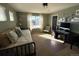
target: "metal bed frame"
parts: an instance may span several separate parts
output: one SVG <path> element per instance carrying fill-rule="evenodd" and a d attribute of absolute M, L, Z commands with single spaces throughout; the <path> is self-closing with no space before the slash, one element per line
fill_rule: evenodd
<path fill-rule="evenodd" d="M 0 56 L 36 56 L 36 47 L 35 42 L 30 42 L 32 43 L 29 43 L 17 46 L 5 49 L 0 50 Z"/>

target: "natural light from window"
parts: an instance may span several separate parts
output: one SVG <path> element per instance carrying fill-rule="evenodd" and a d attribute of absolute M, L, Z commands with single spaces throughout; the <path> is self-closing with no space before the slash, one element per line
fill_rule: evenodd
<path fill-rule="evenodd" d="M 64 43 L 64 41 L 56 39 L 52 36 L 49 34 L 42 34 L 38 36 L 40 37 L 51 40 L 51 42 L 52 44 L 52 41 L 56 41 L 59 42 Z M 54 44 L 55 44 L 55 43 L 54 42 Z"/>
<path fill-rule="evenodd" d="M 5 11 L 7 9 L 2 6 L 0 6 L 0 21 L 7 21 L 6 16 L 6 14 Z"/>
<path fill-rule="evenodd" d="M 32 29 L 41 28 L 42 28 L 42 22 L 43 24 L 42 19 L 43 21 L 42 16 L 38 15 L 40 16 L 31 16 L 31 22 L 30 20 L 31 27 Z"/>
<path fill-rule="evenodd" d="M 28 14 L 27 17 L 27 24 L 30 29 L 30 30 L 39 28 L 41 31 L 43 27 L 43 15 L 39 14 L 39 15 Z"/>
<path fill-rule="evenodd" d="M 40 16 L 32 16 L 32 24 L 33 28 L 39 28 L 40 26 Z"/>
<path fill-rule="evenodd" d="M 10 21 L 14 21 L 14 13 L 11 11 L 9 11 Z"/>

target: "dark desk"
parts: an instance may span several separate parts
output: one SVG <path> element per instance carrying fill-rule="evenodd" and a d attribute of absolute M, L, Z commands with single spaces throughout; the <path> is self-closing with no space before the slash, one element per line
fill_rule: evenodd
<path fill-rule="evenodd" d="M 57 39 L 58 39 L 58 35 L 63 35 L 64 37 L 64 42 L 68 41 L 68 39 L 70 32 L 68 32 L 64 30 L 56 30 L 55 32 L 55 36 L 53 36 Z"/>
<path fill-rule="evenodd" d="M 79 33 L 69 32 L 62 30 L 56 30 L 55 33 L 55 38 L 59 39 L 58 38 L 58 35 L 63 35 L 64 37 L 64 44 L 65 42 L 70 44 L 70 48 L 72 49 L 72 46 L 75 45 L 79 47 Z"/>
<path fill-rule="evenodd" d="M 75 45 L 79 47 L 79 33 L 71 32 L 70 35 L 71 47 L 72 50 L 72 46 Z"/>

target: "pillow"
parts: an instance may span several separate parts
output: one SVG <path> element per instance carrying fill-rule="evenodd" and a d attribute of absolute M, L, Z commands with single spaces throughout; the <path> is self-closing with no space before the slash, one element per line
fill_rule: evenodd
<path fill-rule="evenodd" d="M 21 31 L 19 29 L 15 29 L 15 31 L 19 38 L 20 36 L 21 38 L 22 34 Z"/>
<path fill-rule="evenodd" d="M 15 27 L 15 29 L 17 29 L 21 32 L 22 32 L 20 28 L 21 27 Z"/>
<path fill-rule="evenodd" d="M 8 34 L 0 34 L 0 48 L 6 47 L 7 46 L 11 44 L 7 35 Z"/>
<path fill-rule="evenodd" d="M 15 43 L 17 41 L 18 37 L 16 33 L 14 32 L 16 31 L 10 31 L 8 34 L 9 40 L 13 43 Z"/>

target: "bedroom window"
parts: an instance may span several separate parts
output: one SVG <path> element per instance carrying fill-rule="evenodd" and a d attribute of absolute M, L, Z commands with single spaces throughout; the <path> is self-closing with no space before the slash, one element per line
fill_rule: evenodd
<path fill-rule="evenodd" d="M 39 28 L 40 26 L 40 16 L 32 16 L 32 24 L 33 28 Z"/>
<path fill-rule="evenodd" d="M 38 16 L 32 16 L 32 25 L 37 26 L 39 25 L 39 21 L 40 17 Z"/>
<path fill-rule="evenodd" d="M 11 11 L 9 11 L 10 21 L 14 21 L 14 13 Z"/>
<path fill-rule="evenodd" d="M 7 9 L 2 6 L 0 6 L 0 21 L 7 21 L 6 16 L 6 14 L 5 11 Z"/>
<path fill-rule="evenodd" d="M 28 14 L 27 17 L 27 24 L 30 29 L 30 30 L 38 28 L 41 29 L 43 28 L 43 15 L 36 15 Z"/>

